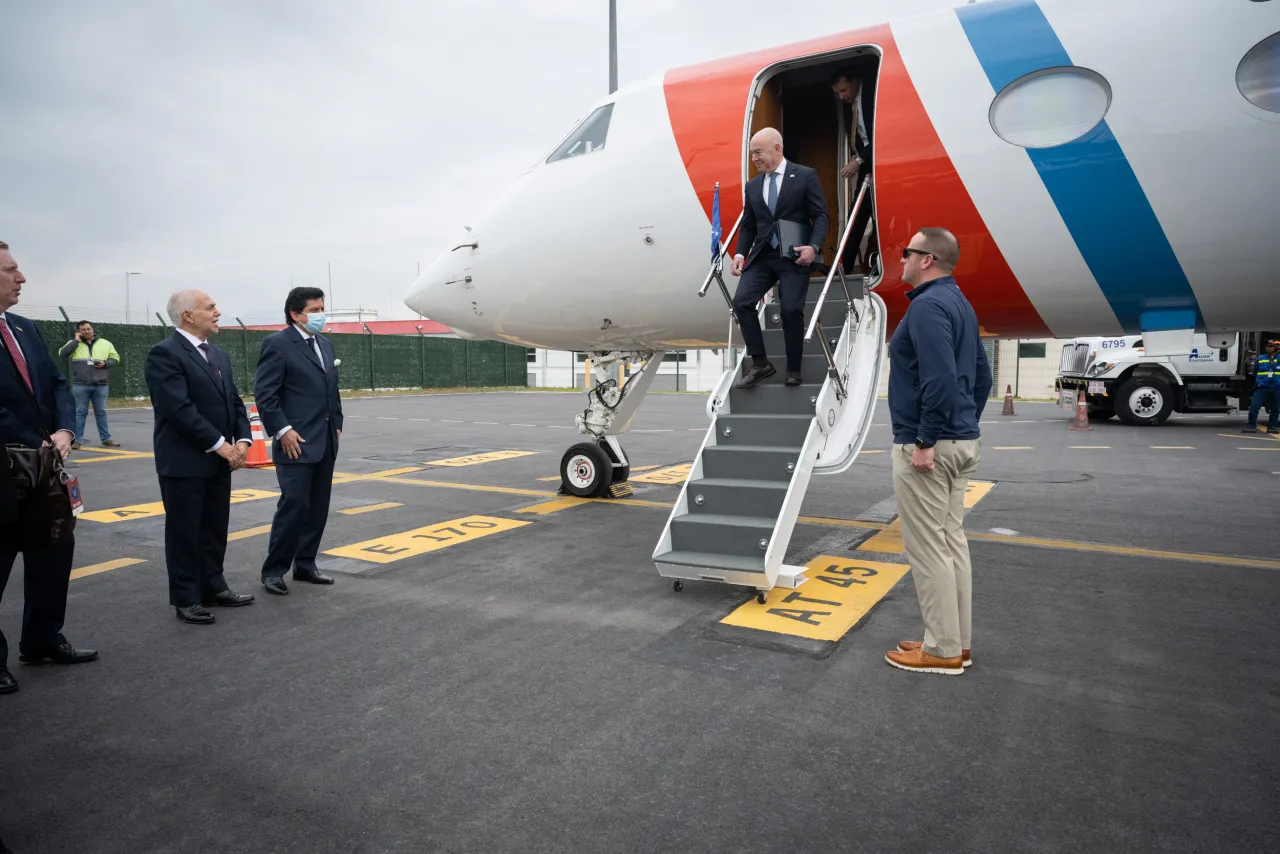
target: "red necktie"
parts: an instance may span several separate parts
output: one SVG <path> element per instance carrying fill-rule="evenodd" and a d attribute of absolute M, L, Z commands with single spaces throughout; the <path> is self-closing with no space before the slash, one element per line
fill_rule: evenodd
<path fill-rule="evenodd" d="M 0 335 L 10 356 L 30 391 L 34 391 L 24 356 L 18 346 L 14 337 L 9 329 L 5 318 L 0 318 Z"/>

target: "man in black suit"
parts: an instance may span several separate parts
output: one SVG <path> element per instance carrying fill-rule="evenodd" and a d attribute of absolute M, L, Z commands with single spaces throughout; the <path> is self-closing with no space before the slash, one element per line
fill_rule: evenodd
<path fill-rule="evenodd" d="M 262 340 L 254 388 L 256 404 L 266 431 L 273 436 L 273 459 L 281 492 L 273 521 L 267 557 L 262 568 L 263 585 L 270 594 L 288 595 L 284 576 L 292 566 L 294 580 L 318 584 L 334 584 L 333 579 L 318 570 L 315 561 L 327 519 L 333 474 L 343 420 L 333 345 L 319 334 L 325 323 L 323 290 L 301 287 L 290 291 L 285 304 L 286 328 Z"/>
<path fill-rule="evenodd" d="M 873 70 L 862 76 L 850 71 L 841 70 L 833 73 L 829 81 L 833 92 L 839 101 L 843 112 L 848 143 L 849 159 L 841 171 L 841 178 L 853 181 L 848 204 L 852 205 L 864 180 L 873 173 L 874 105 L 875 83 Z M 873 191 L 869 190 L 855 219 L 844 258 L 851 262 L 861 255 L 861 245 L 869 222 L 872 228 L 863 267 L 868 273 L 878 251 L 878 236 L 872 216 L 874 209 Z M 847 271 L 852 264 L 846 264 Z"/>
<path fill-rule="evenodd" d="M 65 377 L 53 360 L 35 323 L 8 311 L 18 302 L 25 279 L 6 243 L 0 241 L 0 444 L 14 444 L 38 449 L 44 442 L 43 430 L 53 430 L 49 438 L 65 460 L 70 455 L 75 423 L 74 403 Z M 62 664 L 81 663 L 98 657 L 95 650 L 74 648 L 62 634 L 74 548 L 73 534 L 50 545 L 22 547 L 23 532 L 0 521 L 0 591 L 2 595 L 19 551 L 23 554 L 25 603 L 19 653 L 24 664 L 50 660 Z M 0 695 L 18 691 L 18 684 L 7 667 L 8 645 L 0 631 Z M 6 451 L 3 476 L 9 514 L 17 515 Z"/>
<path fill-rule="evenodd" d="M 767 127 L 751 137 L 750 156 L 760 174 L 749 181 L 745 189 L 744 212 L 731 272 L 741 277 L 733 305 L 753 365 L 736 387 L 749 388 L 777 372 L 768 360 L 757 314 L 757 303 L 774 284 L 778 283 L 787 362 L 786 386 L 800 386 L 804 328 L 803 311 L 812 264 L 821 251 L 828 225 L 825 199 L 814 169 L 789 162 L 783 156 L 783 139 L 777 130 Z M 781 256 L 780 220 L 811 225 L 808 245 L 795 247 L 796 258 Z"/>
<path fill-rule="evenodd" d="M 230 591 L 222 573 L 227 540 L 232 471 L 242 467 L 252 439 L 245 407 L 235 388 L 231 364 L 226 353 L 206 340 L 218 331 L 220 313 L 211 297 L 200 290 L 183 290 L 171 295 L 166 309 L 175 327 L 174 334 L 151 349 L 144 369 L 153 409 L 154 455 L 165 512 L 165 551 L 171 603 L 182 621 L 195 624 L 212 624 L 216 619 L 206 606 L 236 607 L 252 603 L 254 596 Z"/>

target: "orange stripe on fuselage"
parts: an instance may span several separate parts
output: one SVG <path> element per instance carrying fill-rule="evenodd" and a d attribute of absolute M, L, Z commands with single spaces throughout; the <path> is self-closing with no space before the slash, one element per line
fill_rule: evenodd
<path fill-rule="evenodd" d="M 981 217 L 936 132 L 903 63 L 888 24 L 668 71 L 663 84 L 673 132 L 691 183 L 710 220 L 715 182 L 721 182 L 721 218 L 726 233 L 741 211 L 746 107 L 753 79 L 763 68 L 780 61 L 869 44 L 881 46 L 882 55 L 876 106 L 876 212 L 887 276 L 876 290 L 889 307 L 891 331 L 906 310 L 905 286 L 900 279 L 900 253 L 920 226 L 945 226 L 956 233 L 963 251 L 956 276 L 987 333 L 1005 336 L 1050 336 L 1050 332 L 1020 286 Z"/>

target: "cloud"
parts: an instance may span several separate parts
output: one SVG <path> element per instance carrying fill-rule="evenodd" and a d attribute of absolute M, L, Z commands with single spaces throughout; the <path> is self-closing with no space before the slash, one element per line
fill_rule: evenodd
<path fill-rule="evenodd" d="M 331 261 L 338 307 L 373 306 L 385 317 L 412 315 L 399 301 L 420 263 L 427 264 L 459 229 L 558 141 L 607 89 L 607 4 L 602 0 L 449 0 L 352 3 L 341 0 L 108 0 L 68 0 L 58 3 L 10 4 L 0 34 L 0 105 L 6 118 L 0 149 L 4 170 L 0 238 L 10 242 L 31 282 L 23 303 L 120 310 L 125 269 L 144 273 L 132 282 L 135 315 L 149 301 L 154 312 L 174 288 L 199 287 L 213 293 L 228 314 L 275 316 L 289 282 L 325 285 Z M 874 22 L 893 10 L 938 8 L 934 0 L 809 3 L 803 15 L 767 2 L 619 1 L 619 70 L 622 84 L 673 67 Z"/>

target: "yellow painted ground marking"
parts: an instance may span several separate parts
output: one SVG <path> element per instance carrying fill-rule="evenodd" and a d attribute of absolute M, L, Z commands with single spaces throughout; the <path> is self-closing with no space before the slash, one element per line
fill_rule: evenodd
<path fill-rule="evenodd" d="M 771 591 L 765 604 L 760 604 L 753 598 L 722 619 L 723 624 L 826 641 L 837 641 L 863 618 L 871 609 L 908 571 L 908 565 L 860 560 L 846 557 L 823 556 L 814 559 L 807 565 L 809 580 L 795 590 L 777 589 Z"/>
<path fill-rule="evenodd" d="M 1262 433 L 1256 434 L 1249 434 L 1239 433 L 1235 434 L 1225 433 L 1218 434 L 1218 436 L 1235 439 L 1254 440 L 1268 442 L 1273 442 L 1280 441 L 1280 436 L 1274 436 Z"/>
<path fill-rule="evenodd" d="M 1280 451 L 1280 444 L 1275 447 L 1260 447 L 1256 446 L 1246 447 L 1239 447 L 1238 450 L 1253 451 Z"/>
<path fill-rule="evenodd" d="M 858 550 L 872 551 L 887 554 L 901 554 L 904 550 L 900 519 L 895 519 L 880 532 L 869 538 L 858 546 Z"/>
<path fill-rule="evenodd" d="M 338 512 L 345 515 L 356 515 L 403 506 L 403 503 L 391 502 L 382 503 L 350 508 L 339 510 Z"/>
<path fill-rule="evenodd" d="M 592 499 L 573 496 L 566 496 L 518 509 L 516 512 L 545 515 L 589 503 Z"/>
<path fill-rule="evenodd" d="M 882 449 L 873 449 L 869 450 L 861 450 L 858 455 L 881 454 L 886 453 L 886 450 Z"/>
<path fill-rule="evenodd" d="M 966 492 L 964 498 L 964 508 L 971 509 L 979 502 L 989 494 L 996 484 L 992 482 L 976 480 L 970 480 L 967 485 Z"/>
<path fill-rule="evenodd" d="M 513 487 L 492 486 L 459 482 L 450 482 L 402 477 L 357 477 L 352 479 L 363 480 L 375 480 L 381 482 L 402 484 L 423 487 L 452 489 L 540 497 L 555 497 L 557 493 L 544 490 L 536 490 Z"/>
<path fill-rule="evenodd" d="M 388 563 L 416 556 L 486 536 L 531 524 L 526 522 L 479 515 L 474 515 L 455 520 L 325 551 L 326 555 L 351 558 L 378 563 Z"/>
<path fill-rule="evenodd" d="M 822 517 L 800 516 L 797 520 L 802 523 L 838 527 L 848 527 L 880 531 L 885 529 L 887 525 L 880 523 Z"/>
<path fill-rule="evenodd" d="M 75 569 L 71 573 L 70 578 L 75 579 L 97 574 L 123 567 L 146 562 L 146 559 L 126 558 L 122 558 Z"/>
<path fill-rule="evenodd" d="M 107 523 L 159 516 L 164 515 L 163 501 L 82 513 L 78 519 Z M 253 489 L 232 489 L 230 503 L 237 503 L 277 497 L 278 493 L 273 491 Z"/>
<path fill-rule="evenodd" d="M 637 482 L 670 485 L 680 485 L 688 478 L 692 463 L 687 463 L 659 469 L 637 476 L 630 477 L 630 482 Z"/>
<path fill-rule="evenodd" d="M 269 534 L 273 526 L 268 524 L 234 532 L 228 534 L 227 541 L 235 541 L 252 537 L 264 534 Z"/>
<path fill-rule="evenodd" d="M 152 453 L 131 452 L 125 453 L 116 453 L 108 455 L 92 457 L 79 457 L 80 452 L 73 452 L 73 456 L 68 461 L 78 463 L 93 463 L 107 461 L 114 461 L 127 459 L 154 458 Z"/>
<path fill-rule="evenodd" d="M 1072 449 L 1079 449 L 1083 450 L 1096 449 L 1112 449 L 1111 446 L 1068 446 Z"/>
<path fill-rule="evenodd" d="M 450 467 L 461 467 L 521 457 L 538 453 L 533 451 L 503 450 L 438 460 L 427 461 L 426 465 Z"/>
<path fill-rule="evenodd" d="M 981 532 L 966 532 L 967 539 L 971 540 L 1054 549 L 1162 559 L 1167 560 L 1280 570 L 1280 560 L 1269 560 L 1200 553 L 1180 552 L 1074 541 L 1017 536 L 1010 536 Z"/>
<path fill-rule="evenodd" d="M 995 446 L 992 450 L 1003 451 L 1030 450 L 1034 450 L 1034 448 L 1030 446 Z"/>
<path fill-rule="evenodd" d="M 91 452 L 96 453 L 129 456 L 140 455 L 149 457 L 154 455 L 149 452 L 144 452 L 120 448 L 111 448 L 99 446 L 90 447 L 86 447 L 82 445 L 81 449 L 75 453 Z"/>
<path fill-rule="evenodd" d="M 651 465 L 637 466 L 630 466 L 630 472 L 641 472 L 648 471 L 659 468 L 660 466 L 656 464 Z M 557 481 L 561 480 L 560 475 L 538 478 L 538 480 L 544 482 Z"/>
<path fill-rule="evenodd" d="M 335 472 L 335 482 L 338 482 L 337 478 L 342 477 L 345 481 L 391 477 L 422 471 L 424 470 L 423 466 L 409 466 L 364 474 L 350 473 L 341 473 Z"/>

